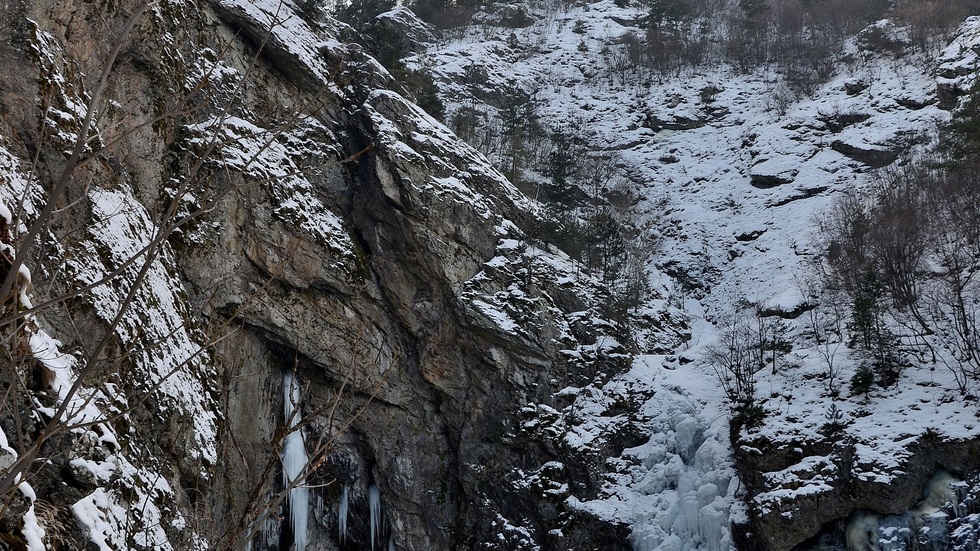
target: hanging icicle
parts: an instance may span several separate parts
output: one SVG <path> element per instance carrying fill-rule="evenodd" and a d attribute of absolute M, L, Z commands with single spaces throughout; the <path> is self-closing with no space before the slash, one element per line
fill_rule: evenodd
<path fill-rule="evenodd" d="M 339 535 L 338 542 L 342 545 L 346 542 L 347 532 L 348 511 L 349 499 L 349 488 L 347 484 L 343 484 L 338 507 L 338 529 Z"/>
<path fill-rule="evenodd" d="M 374 551 L 376 542 L 380 537 L 380 527 L 382 510 L 381 506 L 380 491 L 376 484 L 372 484 L 368 490 L 370 518 L 370 526 L 371 548 Z"/>
<path fill-rule="evenodd" d="M 283 479 L 284 487 L 296 486 L 288 491 L 288 500 L 291 524 L 294 540 L 293 551 L 304 551 L 306 543 L 309 506 L 309 492 L 302 475 L 308 464 L 308 457 L 301 429 L 296 429 L 301 416 L 297 410 L 300 398 L 300 384 L 290 371 L 285 371 L 284 378 L 285 424 L 291 431 L 287 434 L 282 451 Z"/>

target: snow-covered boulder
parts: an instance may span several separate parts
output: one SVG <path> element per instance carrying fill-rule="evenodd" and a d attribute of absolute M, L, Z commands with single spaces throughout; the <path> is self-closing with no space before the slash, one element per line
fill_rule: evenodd
<path fill-rule="evenodd" d="M 764 160 L 751 167 L 750 174 L 752 185 L 758 188 L 766 189 L 793 182 L 799 172 L 800 159 L 790 156 L 782 156 Z"/>
<path fill-rule="evenodd" d="M 854 160 L 864 164 L 871 168 L 881 168 L 887 166 L 899 159 L 899 152 L 893 149 L 888 149 L 878 146 L 874 146 L 854 140 L 834 140 L 830 147 L 834 150 Z"/>
<path fill-rule="evenodd" d="M 418 53 L 424 52 L 426 48 L 437 40 L 437 31 L 433 26 L 423 21 L 411 10 L 404 6 L 400 6 L 387 12 L 382 13 L 375 18 L 375 24 L 381 25 L 400 36 L 404 38 L 406 45 L 410 51 Z"/>
<path fill-rule="evenodd" d="M 498 4 L 491 4 L 483 8 L 473 16 L 473 22 L 479 24 L 483 24 L 501 27 L 511 29 L 516 29 L 525 28 L 531 26 L 535 21 L 532 13 L 526 5 L 519 3 L 502 3 Z"/>

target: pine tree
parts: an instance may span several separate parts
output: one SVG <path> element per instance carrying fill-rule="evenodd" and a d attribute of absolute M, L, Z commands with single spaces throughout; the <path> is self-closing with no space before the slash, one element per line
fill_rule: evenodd
<path fill-rule="evenodd" d="M 897 353 L 898 340 L 887 327 L 885 318 L 886 310 L 884 300 L 885 289 L 874 270 L 868 270 L 856 289 L 852 301 L 851 318 L 847 324 L 847 329 L 852 333 L 851 346 L 859 345 L 870 353 L 873 360 L 872 368 L 880 385 L 886 387 L 897 382 L 901 368 Z"/>
<path fill-rule="evenodd" d="M 351 25 L 354 29 L 361 30 L 366 28 L 374 19 L 378 15 L 394 8 L 396 4 L 394 0 L 356 0 L 348 4 L 337 9 L 335 16 L 340 20 Z M 308 0 L 304 3 L 310 5 L 322 3 L 316 0 Z"/>
<path fill-rule="evenodd" d="M 951 120 L 945 127 L 939 146 L 941 151 L 946 154 L 954 165 L 974 165 L 980 162 L 980 78 L 973 83 L 970 91 L 965 100 L 955 112 Z"/>
<path fill-rule="evenodd" d="M 499 114 L 502 125 L 502 136 L 504 140 L 504 170 L 509 179 L 516 180 L 524 163 L 526 156 L 526 143 L 528 138 L 532 107 L 530 96 L 518 87 L 515 80 L 509 80 L 503 92 L 503 99 Z"/>
<path fill-rule="evenodd" d="M 559 210 L 570 211 L 576 207 L 581 194 L 575 182 L 578 173 L 577 152 L 570 136 L 562 128 L 557 128 L 551 133 L 552 149 L 548 156 L 548 163 L 546 174 L 550 179 L 544 199 L 550 203 L 554 203 Z"/>
<path fill-rule="evenodd" d="M 688 0 L 646 0 L 645 4 L 648 8 L 648 13 L 645 19 L 646 24 L 651 27 L 658 28 L 671 28 L 676 29 L 680 27 L 682 23 L 690 19 L 693 14 L 692 8 Z"/>
<path fill-rule="evenodd" d="M 850 390 L 853 395 L 864 394 L 867 399 L 874 382 L 874 377 L 872 369 L 866 362 L 862 362 L 853 376 L 850 381 Z"/>

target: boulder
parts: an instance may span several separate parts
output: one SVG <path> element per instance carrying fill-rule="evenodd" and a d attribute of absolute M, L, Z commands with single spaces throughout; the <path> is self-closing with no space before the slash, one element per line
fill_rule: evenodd
<path fill-rule="evenodd" d="M 404 6 L 400 6 L 379 15 L 375 19 L 375 23 L 384 27 L 395 34 L 403 38 L 409 51 L 417 53 L 425 52 L 427 46 L 435 42 L 438 38 L 436 29 L 431 25 L 423 21 L 411 10 Z"/>
<path fill-rule="evenodd" d="M 889 165 L 896 161 L 899 157 L 899 152 L 892 149 L 888 149 L 877 147 L 862 143 L 855 143 L 852 141 L 836 140 L 831 143 L 832 149 L 854 160 L 864 164 L 871 168 L 881 168 Z"/>
<path fill-rule="evenodd" d="M 500 27 L 515 29 L 525 28 L 531 26 L 535 21 L 527 6 L 523 4 L 515 3 L 510 4 L 495 4 L 488 6 L 473 16 L 474 22 Z"/>
<path fill-rule="evenodd" d="M 750 173 L 751 182 L 753 186 L 762 189 L 767 189 L 790 183 L 794 181 L 799 172 L 797 167 L 799 163 L 797 157 L 783 156 L 764 160 L 756 164 L 751 168 Z"/>

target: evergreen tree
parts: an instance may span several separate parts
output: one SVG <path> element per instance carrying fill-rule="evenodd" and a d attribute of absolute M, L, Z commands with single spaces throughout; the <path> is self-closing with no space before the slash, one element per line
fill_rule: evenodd
<path fill-rule="evenodd" d="M 897 346 L 898 340 L 887 327 L 885 318 L 886 310 L 884 303 L 885 288 L 873 270 L 868 270 L 854 292 L 852 300 L 851 317 L 846 327 L 852 334 L 851 346 L 859 345 L 869 352 L 873 360 L 872 368 L 880 385 L 886 387 L 897 382 L 900 371 L 900 363 L 897 356 Z"/>
<path fill-rule="evenodd" d="M 880 342 L 882 330 L 881 309 L 881 301 L 884 295 L 884 287 L 879 280 L 874 270 L 868 269 L 854 292 L 852 301 L 851 318 L 846 326 L 852 335 L 852 345 L 859 344 L 868 350 L 872 349 Z"/>
<path fill-rule="evenodd" d="M 853 376 L 850 381 L 850 390 L 853 395 L 864 394 L 867 399 L 874 382 L 874 375 L 872 369 L 866 362 L 862 362 Z"/>
<path fill-rule="evenodd" d="M 444 120 L 445 114 L 444 106 L 438 95 L 438 88 L 430 75 L 423 71 L 412 70 L 405 65 L 402 59 L 408 52 L 408 45 L 406 39 L 398 30 L 382 21 L 375 21 L 364 27 L 362 32 L 372 54 L 392 75 L 403 90 L 409 96 L 425 111 L 438 120 Z"/>
<path fill-rule="evenodd" d="M 676 29 L 682 26 L 684 22 L 689 21 L 693 14 L 693 10 L 688 0 L 646 0 L 645 4 L 649 10 L 644 22 L 649 26 L 656 28 L 667 28 Z"/>
<path fill-rule="evenodd" d="M 504 172 L 512 181 L 517 179 L 526 158 L 526 143 L 529 137 L 530 124 L 533 107 L 529 95 L 519 88 L 514 80 L 510 80 L 503 91 L 504 95 L 499 113 L 502 126 Z"/>
<path fill-rule="evenodd" d="M 349 24 L 356 30 L 364 30 L 374 20 L 377 15 L 389 11 L 395 7 L 395 0 L 354 0 L 348 4 L 338 7 L 336 11 L 335 15 L 339 20 Z M 307 0 L 305 4 L 310 4 L 319 3 L 319 0 Z"/>
<path fill-rule="evenodd" d="M 556 208 L 566 211 L 572 210 L 577 206 L 582 194 L 576 183 L 578 176 L 578 155 L 572 139 L 563 129 L 557 128 L 551 134 L 552 150 L 548 156 L 548 162 L 546 173 L 550 180 L 543 198 L 547 202 L 555 204 Z"/>
<path fill-rule="evenodd" d="M 946 154 L 954 165 L 974 165 L 980 162 L 980 78 L 974 82 L 969 93 L 954 114 L 951 120 L 945 127 L 940 143 L 940 150 Z"/>
<path fill-rule="evenodd" d="M 625 266 L 627 254 L 627 239 L 623 234 L 622 227 L 609 208 L 596 208 L 589 222 L 587 229 L 588 245 L 586 251 L 588 266 L 594 273 L 598 274 L 604 283 L 612 283 L 619 279 Z"/>

